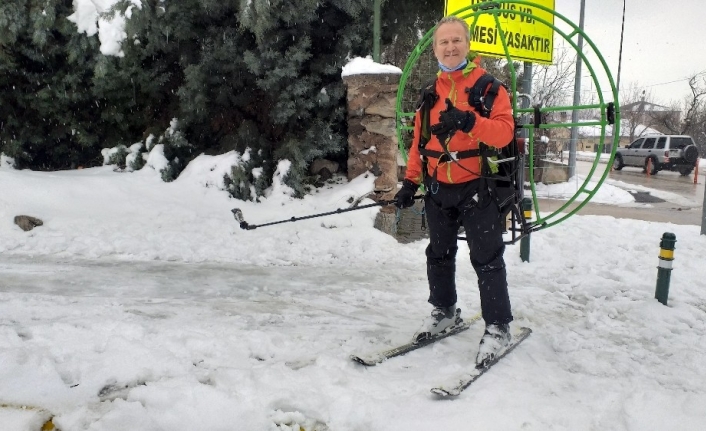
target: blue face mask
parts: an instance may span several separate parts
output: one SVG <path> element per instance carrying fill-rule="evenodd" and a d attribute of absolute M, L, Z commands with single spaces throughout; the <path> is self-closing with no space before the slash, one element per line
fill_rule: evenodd
<path fill-rule="evenodd" d="M 464 61 L 459 64 L 456 68 L 452 69 L 449 68 L 445 66 L 440 62 L 438 63 L 441 70 L 445 72 L 451 72 L 455 71 L 460 70 L 466 67 L 468 63 L 468 59 L 464 59 Z"/>

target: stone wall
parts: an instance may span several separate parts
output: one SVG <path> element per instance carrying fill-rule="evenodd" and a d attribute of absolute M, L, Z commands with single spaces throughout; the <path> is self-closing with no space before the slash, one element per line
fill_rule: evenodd
<path fill-rule="evenodd" d="M 394 73 L 376 73 L 351 75 L 342 77 L 347 88 L 348 116 L 348 179 L 350 180 L 369 171 L 376 177 L 373 199 L 377 201 L 393 199 L 397 191 L 398 180 L 397 176 L 398 168 L 397 164 L 398 142 L 396 131 L 396 100 L 400 74 Z M 396 235 L 396 208 L 390 205 L 382 207 L 376 219 L 375 226 L 382 231 L 392 235 Z"/>
<path fill-rule="evenodd" d="M 400 75 L 392 73 L 388 74 L 379 73 L 377 74 L 361 74 L 344 76 L 343 80 L 347 88 L 348 114 L 348 179 L 352 179 L 368 171 L 372 172 L 377 178 L 375 182 L 375 200 L 392 199 L 397 189 L 397 159 L 398 143 L 395 124 L 396 118 L 396 98 Z"/>
<path fill-rule="evenodd" d="M 534 166 L 534 181 L 537 183 L 542 183 L 548 185 L 568 182 L 569 178 L 569 166 L 561 162 L 544 159 L 539 159 Z M 525 181 L 529 181 L 529 168 L 525 166 L 524 175 Z"/>
<path fill-rule="evenodd" d="M 393 199 L 397 190 L 397 130 L 395 126 L 397 91 L 401 76 L 396 73 L 377 73 L 344 76 L 343 80 L 348 90 L 348 179 L 350 180 L 368 171 L 376 176 L 373 199 L 377 201 Z M 392 204 L 381 208 L 375 221 L 375 227 L 394 236 L 397 230 L 396 209 Z"/>

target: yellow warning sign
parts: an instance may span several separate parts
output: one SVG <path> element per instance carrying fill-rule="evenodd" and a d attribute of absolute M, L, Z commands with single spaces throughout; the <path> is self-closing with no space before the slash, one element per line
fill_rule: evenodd
<path fill-rule="evenodd" d="M 501 37 L 501 31 L 504 36 L 509 54 L 513 59 L 544 64 L 552 64 L 553 58 L 554 14 L 535 6 L 539 5 L 553 11 L 555 0 L 534 0 L 530 3 L 520 2 L 496 2 L 489 0 L 446 0 L 446 6 L 445 15 L 456 15 L 466 20 L 471 28 L 471 49 L 482 54 L 502 58 L 506 56 Z M 488 12 L 476 16 L 472 15 L 476 10 L 470 8 L 460 11 L 470 6 L 479 6 Z"/>

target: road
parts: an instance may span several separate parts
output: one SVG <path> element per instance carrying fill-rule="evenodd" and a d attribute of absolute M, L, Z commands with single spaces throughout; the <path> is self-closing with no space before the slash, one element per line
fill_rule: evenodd
<path fill-rule="evenodd" d="M 638 168 L 631 168 L 627 167 L 620 171 L 612 171 L 606 179 L 619 182 L 623 185 L 634 185 L 656 190 L 672 193 L 676 198 L 672 199 L 666 194 L 667 200 L 663 202 L 653 202 L 627 205 L 587 203 L 578 214 L 587 215 L 607 215 L 619 218 L 630 218 L 648 221 L 667 222 L 683 225 L 702 225 L 703 217 L 702 211 L 704 196 L 704 185 L 706 181 L 703 170 L 699 175 L 698 183 L 694 184 L 693 174 L 685 177 L 676 172 L 663 171 L 653 176 L 647 176 Z M 566 201 L 547 199 L 539 199 L 540 212 L 553 212 L 561 207 Z M 577 170 L 579 174 L 587 174 L 591 166 L 589 162 L 577 161 Z M 602 174 L 604 165 L 599 165 L 600 172 L 595 172 L 593 178 L 597 180 Z"/>

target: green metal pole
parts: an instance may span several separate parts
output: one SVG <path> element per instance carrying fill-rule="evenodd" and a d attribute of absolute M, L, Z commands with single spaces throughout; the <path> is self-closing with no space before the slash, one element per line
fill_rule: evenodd
<path fill-rule="evenodd" d="M 570 137 L 568 169 L 569 171 L 569 178 L 574 178 L 576 171 L 576 156 L 578 136 L 578 127 L 572 125 Z M 576 106 L 580 105 L 581 97 L 582 60 L 581 56 L 577 56 L 576 63 L 573 105 Z M 580 7 L 580 15 L 579 28 L 583 31 L 584 27 L 585 5 L 585 0 L 581 0 Z M 578 38 L 578 51 L 582 53 L 583 47 L 583 33 L 579 31 Z M 578 111 L 574 110 L 572 112 L 572 123 L 578 123 Z"/>
<path fill-rule="evenodd" d="M 520 257 L 523 262 L 529 262 L 530 258 L 530 234 L 520 239 Z M 525 223 L 529 222 L 532 218 L 532 199 L 528 198 L 523 198 L 521 202 L 521 208 L 524 215 Z"/>
<path fill-rule="evenodd" d="M 674 256 L 674 252 L 676 240 L 675 234 L 667 232 L 663 234 L 660 244 L 660 249 L 657 281 L 656 285 L 655 298 L 664 305 L 667 305 L 672 267 Z"/>
<path fill-rule="evenodd" d="M 380 49 L 381 27 L 381 0 L 374 0 L 374 9 L 373 32 L 373 60 L 378 63 L 380 62 Z"/>
<path fill-rule="evenodd" d="M 522 76 L 522 91 L 527 97 L 522 97 L 522 108 L 529 108 L 531 104 L 532 86 L 532 63 L 525 61 Z M 530 258 L 530 235 L 520 238 L 520 258 L 524 262 L 529 262 Z M 520 207 L 524 216 L 525 223 L 532 219 L 532 199 L 523 197 L 520 203 Z M 530 141 L 530 129 L 522 128 L 522 137 L 525 138 L 525 145 L 529 148 L 531 144 Z M 525 180 L 525 167 L 520 165 L 520 176 L 521 180 L 520 184 L 524 184 Z M 528 121 L 527 115 L 522 115 L 522 124 Z M 530 179 L 533 175 L 532 170 L 528 169 Z"/>

